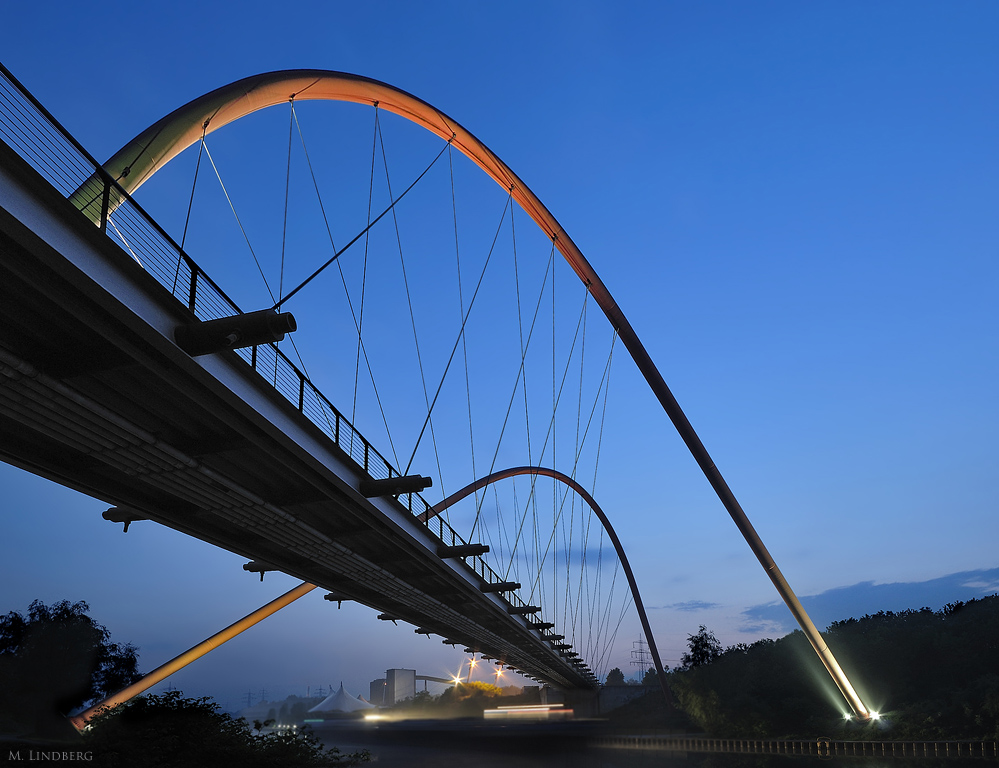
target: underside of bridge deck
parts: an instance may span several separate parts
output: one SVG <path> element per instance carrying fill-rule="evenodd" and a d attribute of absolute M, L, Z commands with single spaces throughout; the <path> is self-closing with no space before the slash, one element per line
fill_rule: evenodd
<path fill-rule="evenodd" d="M 393 498 L 367 499 L 357 491 L 365 471 L 233 351 L 194 360 L 176 346 L 170 329 L 195 320 L 193 314 L 11 151 L 0 144 L 4 193 L 0 198 L 0 459 L 112 504 L 133 508 L 146 518 L 257 561 L 464 644 L 558 687 L 592 688 L 592 679 L 553 647 L 525 616 L 512 616 L 502 595 L 483 593 L 481 579 L 461 558 L 441 560 L 435 535 Z"/>

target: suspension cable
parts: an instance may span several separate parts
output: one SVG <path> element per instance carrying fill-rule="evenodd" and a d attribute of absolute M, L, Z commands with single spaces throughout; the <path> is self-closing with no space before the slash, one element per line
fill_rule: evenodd
<path fill-rule="evenodd" d="M 425 402 L 429 415 L 430 407 L 415 317 L 404 257 L 400 230 L 396 212 L 393 208 L 392 216 L 400 260 L 401 269 L 413 334 L 415 348 Z M 381 151 L 387 187 L 390 200 L 392 197 L 392 190 L 383 133 L 380 127 L 380 121 L 376 118 L 376 129 Z M 431 438 L 434 451 L 442 495 L 446 495 L 441 465 L 432 418 L 428 415 Z M 450 158 L 450 143 L 447 147 Z"/>
<path fill-rule="evenodd" d="M 606 410 L 607 395 L 609 391 L 609 372 L 612 359 L 614 344 L 616 340 L 616 333 L 612 339 L 611 348 L 608 357 L 593 403 L 591 407 L 587 422 L 583 432 L 579 447 L 574 458 L 574 461 L 570 476 L 574 479 L 583 448 L 595 413 L 596 407 L 600 401 L 600 393 L 602 388 L 604 392 L 604 414 Z M 558 510 L 553 528 L 553 532 L 546 550 L 544 559 L 546 560 L 555 536 L 558 530 L 558 522 L 563 519 L 564 511 L 564 506 L 568 493 L 568 489 L 563 497 L 561 505 L 558 505 Z M 571 534 L 568 543 L 566 543 L 563 533 L 563 541 L 566 551 L 570 553 L 567 557 L 566 564 L 566 579 L 571 575 Z M 543 580 L 543 569 L 539 566 L 535 583 L 535 587 L 541 585 L 542 592 L 544 591 Z M 565 624 L 569 624 L 567 617 L 569 609 L 569 597 L 567 597 L 564 609 L 563 618 Z M 589 525 L 587 523 L 587 532 L 584 538 L 583 549 L 583 556 L 585 560 L 585 552 L 588 545 L 588 529 Z M 601 423 L 600 435 L 598 439 L 597 455 L 599 455 L 603 432 Z M 575 613 L 578 613 L 578 602 L 582 593 L 582 586 L 580 584 L 577 595 L 577 607 Z M 600 555 L 598 552 L 598 571 L 600 566 Z M 535 589 L 532 589 L 531 597 L 533 597 Z M 508 563 L 507 576 L 509 573 L 509 565 Z M 575 630 L 575 620 L 572 625 Z M 603 387 L 606 381 L 607 387 Z M 573 525 L 572 520 L 569 526 Z M 575 529 L 571 528 L 570 533 Z M 585 563 L 580 567 L 585 567 Z M 568 580 L 566 583 L 568 590 Z M 573 504 L 575 499 L 573 496 Z"/>
<path fill-rule="evenodd" d="M 490 466 L 489 473 L 493 471 L 497 462 L 500 448 L 514 400 L 520 383 L 520 378 L 525 369 L 526 355 L 529 348 L 539 313 L 549 273 L 553 269 L 555 248 L 553 243 L 552 249 L 543 279 L 527 340 L 521 355 L 521 360 L 497 443 Z M 470 539 L 474 535 L 481 512 L 481 501 L 476 509 L 476 516 L 469 534 Z"/>
<path fill-rule="evenodd" d="M 332 257 L 295 288 L 277 301 L 271 308 L 276 310 L 289 300 L 334 262 L 363 236 L 401 201 L 416 185 L 436 163 L 454 139 L 453 135 L 444 147 L 417 178 L 384 210 L 359 233 L 341 249 L 335 253 Z"/>
<path fill-rule="evenodd" d="M 623 601 L 617 623 L 613 631 L 607 641 L 605 655 L 613 646 L 620 629 L 620 627 L 627 613 L 631 606 L 631 602 L 630 595 L 626 595 L 624 602 Z"/>
<path fill-rule="evenodd" d="M 437 401 L 460 341 L 464 333 L 467 322 L 477 297 L 487 268 L 495 248 L 496 242 L 512 200 L 512 192 L 508 196 L 502 212 L 501 219 L 481 272 L 458 334 L 433 399 L 428 410 L 427 416 L 421 429 L 409 461 L 403 474 L 408 472 L 412 464 L 435 405 Z"/>
<path fill-rule="evenodd" d="M 289 99 L 290 108 L 289 117 L 288 146 L 286 170 L 286 177 L 281 245 L 280 258 L 278 296 L 282 293 L 285 267 L 288 215 L 290 192 L 290 183 L 294 118 L 294 96 Z M 276 383 L 278 370 L 278 355 L 274 357 L 274 379 Z M 279 348 L 280 340 L 274 342 L 275 349 Z"/>
<path fill-rule="evenodd" d="M 282 238 L 280 259 L 279 286 L 278 294 L 282 294 L 285 265 L 287 234 L 289 199 L 290 195 L 290 181 L 292 150 L 292 146 L 294 123 L 294 100 L 293 97 L 289 100 L 290 106 L 287 161 Z"/>
<path fill-rule="evenodd" d="M 221 177 L 220 173 L 215 163 L 207 143 L 203 143 L 205 152 L 211 164 L 232 212 L 260 274 L 264 282 L 265 287 L 272 301 L 274 297 L 265 274 L 256 255 L 245 229 L 237 213 L 232 200 Z"/>
<path fill-rule="evenodd" d="M 273 301 L 274 295 L 263 269 L 250 242 L 248 235 L 235 208 L 234 204 L 223 181 L 206 142 L 202 139 L 205 153 L 211 164 L 239 228 L 243 236 L 269 296 Z M 289 337 L 293 348 L 304 373 L 309 377 L 308 369 L 293 337 Z M 277 363 L 275 357 L 275 381 L 276 377 Z"/>
<path fill-rule="evenodd" d="M 523 331 L 523 323 L 519 282 L 519 267 L 514 217 L 511 215 L 511 230 L 513 242 L 513 252 L 515 287 L 517 303 L 518 330 L 522 361 L 526 358 Z M 528 463 L 533 464 L 530 422 L 530 415 L 527 378 L 529 373 L 524 366 L 521 379 L 524 404 L 525 428 L 527 448 Z M 524 514 L 525 519 L 529 508 L 532 514 L 533 524 L 537 529 L 537 496 L 530 492 Z M 555 241 L 552 240 L 552 253 L 550 258 L 554 256 Z M 537 563 L 537 552 L 540 547 L 535 550 L 535 559 Z M 514 509 L 520 509 L 516 505 Z"/>
<path fill-rule="evenodd" d="M 606 413 L 610 384 L 610 377 L 614 350 L 618 336 L 615 328 L 612 339 L 605 370 L 604 400 L 603 404 L 594 463 L 594 476 L 591 488 L 591 495 L 595 494 L 596 479 L 601 453 Z M 602 568 L 603 540 L 603 530 L 601 527 L 597 553 L 596 579 L 594 586 L 595 597 L 599 592 L 599 585 Z M 593 611 L 591 606 L 589 621 L 590 631 L 592 636 L 593 616 Z M 589 583 L 586 587 L 589 591 Z"/>
<path fill-rule="evenodd" d="M 541 560 L 541 567 L 543 568 L 551 549 L 558 531 L 558 524 L 562 517 L 565 500 L 564 494 L 562 504 L 553 504 L 553 528 L 552 533 L 548 540 L 544 554 Z M 533 598 L 540 576 L 535 579 L 529 598 Z M 557 495 L 553 492 L 553 499 L 557 499 Z M 550 434 L 552 425 L 550 423 L 549 430 Z M 561 387 L 558 394 L 561 395 Z M 566 495 L 569 493 L 567 489 Z"/>
<path fill-rule="evenodd" d="M 596 487 L 597 474 L 601 452 L 602 441 L 603 437 L 610 380 L 610 376 L 614 350 L 618 336 L 616 328 L 612 336 L 611 346 L 605 370 L 606 372 L 606 386 L 604 392 L 604 401 L 602 409 L 596 453 L 594 465 L 594 473 L 593 482 L 591 488 L 591 494 L 595 493 Z"/>
<path fill-rule="evenodd" d="M 552 442 L 551 466 L 557 467 L 557 430 L 553 430 L 557 413 L 558 401 L 556 394 L 557 368 L 556 341 L 556 272 L 553 276 L 552 285 L 552 331 L 551 342 L 552 364 L 552 414 L 549 432 Z M 553 537 L 557 529 L 559 516 L 561 511 L 556 503 L 558 489 L 556 484 L 552 484 Z M 552 583 L 552 589 L 553 601 L 557 604 L 558 587 L 557 580 L 558 575 L 553 558 Z M 551 539 L 541 560 L 541 568 L 543 569 L 551 544 Z M 545 447 L 548 441 L 548 434 L 539 457 L 539 463 L 543 462 Z M 567 372 L 571 354 L 571 350 L 566 365 Z"/>
<path fill-rule="evenodd" d="M 356 325 L 357 335 L 357 345 L 355 363 L 355 374 L 353 390 L 351 420 L 355 420 L 358 396 L 359 368 L 363 334 L 363 323 L 366 292 L 366 283 L 370 238 L 370 229 L 364 235 L 364 248 L 362 264 L 361 291 L 359 306 L 359 312 Z M 373 200 L 373 189 L 379 117 L 378 105 L 374 104 L 374 123 L 372 131 L 372 144 L 369 181 L 369 193 L 366 217 L 366 221 L 370 225 Z M 342 266 L 338 260 L 338 267 L 342 276 Z M 397 456 L 394 461 L 398 465 Z M 395 457 L 394 444 L 392 448 Z"/>
<path fill-rule="evenodd" d="M 612 600 L 608 600 L 606 607 L 603 625 L 603 650 L 600 656 L 600 664 L 603 665 L 606 657 L 612 649 L 618 633 L 621 624 L 628 610 L 631 606 L 630 594 L 625 596 L 617 622 L 614 627 L 613 631 L 610 630 L 610 622 L 612 621 L 611 610 L 613 606 Z M 616 579 L 619 571 L 618 565 L 616 562 L 610 591 L 613 595 L 613 590 L 616 583 Z"/>
<path fill-rule="evenodd" d="M 358 338 L 360 353 L 364 358 L 369 377 L 386 432 L 395 463 L 398 467 L 398 458 L 385 412 L 371 366 L 361 334 L 360 323 L 352 302 L 341 262 L 336 263 L 347 303 Z M 304 154 L 307 162 L 331 247 L 336 253 L 336 246 L 315 173 L 296 111 L 293 104 L 293 111 Z M 355 395 L 355 409 L 352 413 L 351 423 L 355 420 L 356 412 L 357 373 L 355 373 L 354 391 Z M 350 440 L 354 440 L 352 431 Z"/>
<path fill-rule="evenodd" d="M 459 238 L 457 218 L 452 149 L 449 145 L 448 152 L 450 185 L 455 243 L 457 282 L 459 301 L 459 316 L 464 317 L 463 289 L 461 276 Z M 470 450 L 472 476 L 477 478 L 474 442 L 474 437 L 467 348 L 467 337 L 462 335 L 462 347 L 466 389 L 466 398 L 468 415 Z M 476 491 L 475 498 L 478 507 L 478 491 Z M 515 210 L 511 209 L 511 223 Z"/>
<path fill-rule="evenodd" d="M 597 441 L 593 487 L 590 494 L 595 495 L 596 464 L 598 466 L 602 443 L 604 422 L 609 391 L 610 373 L 614 348 L 617 337 L 616 331 L 612 337 L 611 344 L 607 360 L 592 409 L 577 452 L 577 462 L 585 443 L 596 405 L 599 400 L 601 388 L 604 392 L 602 413 Z M 587 605 L 590 605 L 590 594 L 589 573 L 586 566 L 590 528 L 592 521 L 592 514 L 587 519 L 582 545 L 583 559 L 580 571 L 580 583 L 578 591 L 577 606 L 573 620 L 574 624 L 578 620 L 583 589 L 583 576 L 586 575 L 586 585 Z M 590 617 L 590 625 L 592 631 L 592 611 Z M 598 559 L 597 569 L 599 572 L 600 564 Z M 598 549 L 598 558 L 600 554 Z"/>
<path fill-rule="evenodd" d="M 587 323 L 587 310 L 589 293 L 587 292 L 583 307 L 583 329 L 580 352 L 579 381 L 577 396 L 577 405 L 575 439 L 575 457 L 570 476 L 575 479 L 577 467 L 582 450 L 580 439 L 580 427 L 582 407 L 582 397 L 584 386 L 585 350 Z M 569 616 L 572 597 L 569 587 L 569 579 L 571 575 L 571 558 L 573 539 L 575 531 L 575 514 L 576 498 L 574 494 L 570 500 L 571 504 L 568 531 L 568 541 L 566 545 L 566 582 L 565 617 Z M 577 606 L 582 589 L 581 584 L 575 596 Z M 572 633 L 575 637 L 575 620 L 572 624 Z M 580 524 L 582 528 L 582 506 Z M 563 620 L 568 624 L 568 617 Z M 600 398 L 598 389 L 597 398 Z M 582 556 L 585 557 L 585 550 Z"/>
<path fill-rule="evenodd" d="M 561 381 L 558 385 L 553 384 L 556 394 L 551 418 L 549 422 L 548 429 L 539 457 L 539 461 L 543 459 L 548 442 L 553 433 L 558 406 L 568 373 L 568 368 L 572 358 L 579 332 L 582 318 L 582 308 L 577 324 Z M 555 535 L 559 516 L 558 505 L 554 503 L 557 498 L 553 492 L 553 533 L 548 544 L 545 555 L 542 559 L 542 567 L 546 559 Z M 536 580 L 530 596 L 533 597 L 534 589 L 538 584 Z M 534 494 L 534 484 L 530 492 Z M 555 457 L 553 449 L 553 462 Z M 508 564 L 507 571 L 510 569 Z"/>
<path fill-rule="evenodd" d="M 204 140 L 206 133 L 207 127 L 210 121 L 206 120 L 203 126 L 203 133 L 200 141 L 199 150 L 192 186 L 190 198 L 180 245 L 180 250 L 183 251 L 185 246 L 189 223 L 193 207 L 193 203 L 196 186 L 199 175 L 200 165 L 204 149 Z M 180 270 L 182 260 L 182 256 L 178 255 L 178 260 L 171 293 L 175 292 Z"/>
<path fill-rule="evenodd" d="M 582 334 L 580 350 L 579 381 L 577 396 L 577 405 L 575 439 L 575 457 L 570 474 L 575 480 L 579 458 L 581 454 L 580 435 L 580 428 L 582 404 L 583 378 L 585 363 L 585 349 L 587 322 L 587 312 L 589 293 L 588 290 L 584 298 L 583 309 Z M 563 620 L 567 625 L 572 597 L 569 582 L 571 575 L 571 559 L 573 539 L 575 531 L 575 514 L 576 498 L 574 494 L 570 498 L 570 513 L 567 539 L 563 528 L 563 545 L 565 549 L 566 573 L 566 583 Z M 575 636 L 575 622 L 571 633 Z M 565 497 L 563 497 L 563 507 L 565 502 Z"/>

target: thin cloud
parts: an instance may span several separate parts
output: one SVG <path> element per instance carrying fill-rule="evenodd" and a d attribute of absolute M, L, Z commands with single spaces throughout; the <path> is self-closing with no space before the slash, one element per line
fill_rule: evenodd
<path fill-rule="evenodd" d="M 879 584 L 869 581 L 832 589 L 815 595 L 801 597 L 801 602 L 817 627 L 826 627 L 833 622 L 884 611 L 898 611 L 928 607 L 938 609 L 949 603 L 981 597 L 999 591 L 999 568 L 985 570 L 960 572 L 921 582 L 900 582 Z M 797 626 L 785 605 L 777 600 L 769 603 L 752 606 L 742 612 L 743 623 L 740 627 L 740 632 L 755 632 L 758 628 L 770 625 L 772 634 L 791 632 Z"/>
<path fill-rule="evenodd" d="M 964 584 L 963 586 L 980 591 L 984 595 L 991 594 L 999 592 L 999 580 L 994 580 L 988 581 L 978 580 L 976 581 L 970 581 Z"/>
<path fill-rule="evenodd" d="M 712 609 L 720 607 L 720 603 L 707 602 L 705 601 L 694 600 L 684 602 L 671 604 L 663 608 L 686 612 L 693 612 Z"/>
<path fill-rule="evenodd" d="M 783 628 L 775 622 L 760 622 L 756 623 L 747 623 L 740 626 L 738 630 L 742 633 L 760 636 L 767 636 L 784 633 Z"/>

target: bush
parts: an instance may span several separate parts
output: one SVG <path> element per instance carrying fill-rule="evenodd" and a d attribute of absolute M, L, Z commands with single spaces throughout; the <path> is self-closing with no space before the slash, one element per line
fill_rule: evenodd
<path fill-rule="evenodd" d="M 14 610 L 0 617 L 0 722 L 0 731 L 44 737 L 58 737 L 71 732 L 63 719 L 69 712 L 93 701 L 98 701 L 139 678 L 136 647 L 111 642 L 109 631 L 89 616 L 87 603 L 63 600 L 48 606 L 35 599 L 30 605 L 26 616 Z"/>
<path fill-rule="evenodd" d="M 469 716 L 481 716 L 484 710 L 492 706 L 502 695 L 501 689 L 495 685 L 478 681 L 472 681 L 459 684 L 447 689 L 437 700 L 440 708 L 452 715 Z"/>
<path fill-rule="evenodd" d="M 84 735 L 85 748 L 100 756 L 101 764 L 114 768 L 184 766 L 188 768 L 215 768 L 221 765 L 238 765 L 242 768 L 263 768 L 267 766 L 339 766 L 354 765 L 371 760 L 368 751 L 344 754 L 335 748 L 324 749 L 318 738 L 307 729 L 263 734 L 259 723 L 255 733 L 245 721 L 220 711 L 218 705 L 208 698 L 186 698 L 177 690 L 160 695 L 139 696 L 128 703 L 101 713 L 93 719 Z"/>

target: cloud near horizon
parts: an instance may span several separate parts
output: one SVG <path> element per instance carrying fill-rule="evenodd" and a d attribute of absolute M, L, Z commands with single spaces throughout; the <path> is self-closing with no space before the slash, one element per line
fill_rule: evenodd
<path fill-rule="evenodd" d="M 720 607 L 721 604 L 717 603 L 697 600 L 683 602 L 660 606 L 650 606 L 647 610 L 674 610 L 686 612 L 694 612 L 703 610 L 707 610 Z"/>
<path fill-rule="evenodd" d="M 877 584 L 867 581 L 848 586 L 834 588 L 815 595 L 801 596 L 800 601 L 817 627 L 824 628 L 833 622 L 884 611 L 898 611 L 928 607 L 937 610 L 949 603 L 987 596 L 999 591 L 999 568 L 983 570 L 959 572 L 922 582 L 900 582 Z M 796 623 L 782 602 L 774 601 L 769 603 L 752 606 L 742 612 L 743 622 L 739 630 L 747 633 L 764 634 L 788 633 L 796 628 Z"/>

